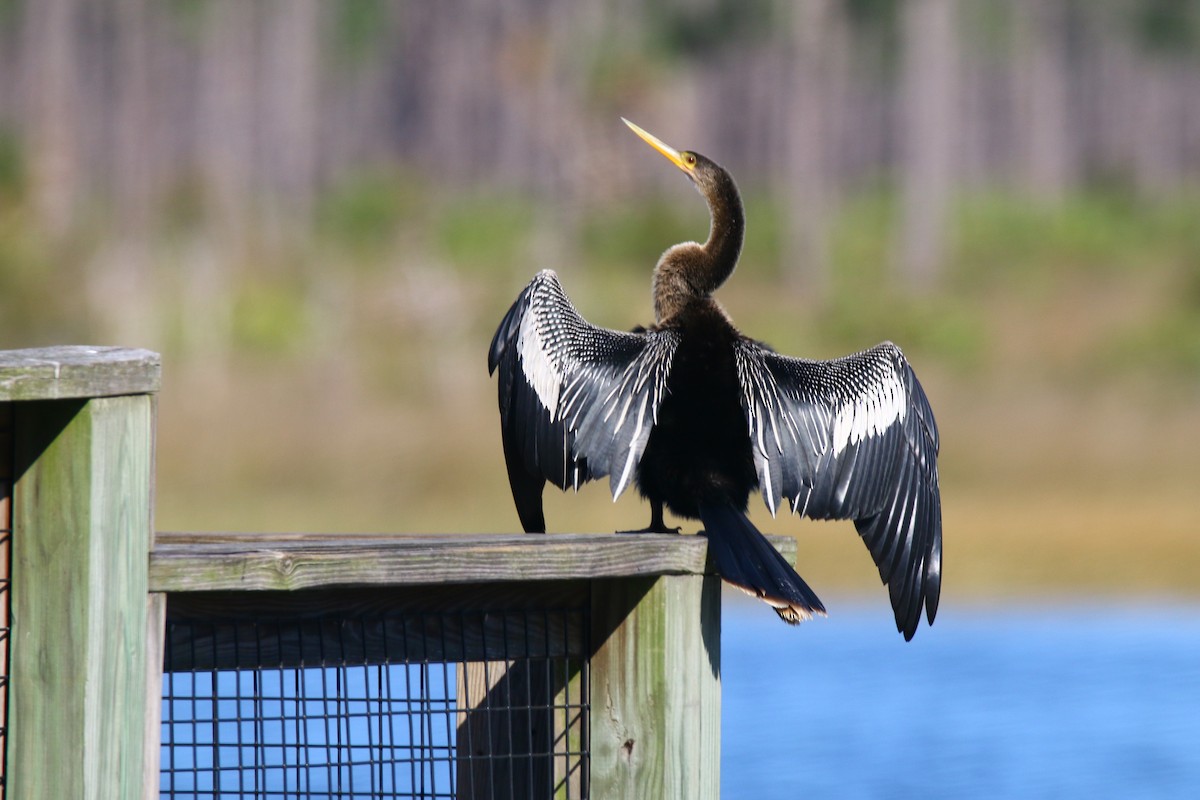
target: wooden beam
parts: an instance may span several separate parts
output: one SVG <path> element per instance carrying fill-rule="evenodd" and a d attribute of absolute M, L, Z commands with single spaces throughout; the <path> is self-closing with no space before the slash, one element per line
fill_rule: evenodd
<path fill-rule="evenodd" d="M 15 484 L 13 494 L 12 660 L 7 777 L 8 797 L 75 798 L 142 797 L 147 705 L 160 700 L 148 696 L 146 637 L 148 624 L 147 561 L 151 532 L 152 397 L 145 395 L 93 399 L 14 403 Z"/>
<path fill-rule="evenodd" d="M 146 696 L 151 699 L 145 703 L 142 800 L 156 800 L 160 797 L 161 758 L 162 704 L 156 701 L 162 696 L 165 624 L 167 596 L 161 593 L 150 593 L 147 600 L 146 639 Z"/>
<path fill-rule="evenodd" d="M 146 350 L 112 347 L 61 346 L 48 348 L 0 351 L 0 402 L 71 399 L 152 393 L 159 391 L 161 380 L 161 357 L 156 353 Z"/>
<path fill-rule="evenodd" d="M 179 592 L 222 590 L 289 590 L 342 586 L 427 585 L 459 583 L 561 580 L 712 573 L 707 561 L 707 541 L 702 536 L 641 534 L 633 535 L 537 535 L 515 534 L 419 536 L 381 535 L 374 537 L 288 534 L 159 534 L 150 558 L 150 586 L 152 591 Z M 769 537 L 785 556 L 794 560 L 797 545 L 790 536 Z"/>
<path fill-rule="evenodd" d="M 0 676 L 4 677 L 0 684 L 0 725 L 4 725 L 7 719 L 7 709 L 10 668 L 11 619 L 10 610 L 11 588 L 11 500 L 13 469 L 12 403 L 0 403 L 0 628 L 5 629 L 0 645 Z M 6 757 L 8 741 L 7 727 L 0 731 L 0 782 L 4 782 L 6 773 Z"/>
<path fill-rule="evenodd" d="M 333 657 L 354 663 L 498 661 L 516 658 L 583 658 L 589 647 L 584 635 L 588 598 L 586 582 L 552 582 L 526 584 L 483 584 L 471 586 L 363 588 L 254 593 L 251 603 L 244 592 L 171 593 L 167 606 L 166 667 L 172 671 L 275 667 L 319 666 Z"/>
<path fill-rule="evenodd" d="M 627 798 L 659 798 L 663 800 L 715 800 L 719 796 L 720 678 L 720 579 L 704 575 L 681 575 L 613 581 L 597 581 L 593 584 L 592 627 L 594 650 L 590 667 L 590 797 L 594 800 L 623 800 Z"/>
<path fill-rule="evenodd" d="M 565 785 L 567 774 L 555 776 L 556 712 L 555 705 L 562 702 L 563 690 L 573 676 L 568 665 L 573 663 L 577 672 L 581 661 L 570 662 L 531 658 L 521 658 L 508 661 L 476 661 L 458 664 L 456 697 L 461 711 L 456 715 L 457 799 L 462 800 L 520 800 L 555 797 L 555 785 Z"/>

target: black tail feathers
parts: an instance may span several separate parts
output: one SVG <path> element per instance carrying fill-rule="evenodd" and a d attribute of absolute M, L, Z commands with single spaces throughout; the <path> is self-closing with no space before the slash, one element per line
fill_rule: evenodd
<path fill-rule="evenodd" d="M 717 571 L 723 579 L 771 605 L 783 620 L 791 624 L 797 624 L 817 614 L 824 615 L 826 609 L 812 590 L 747 517 L 744 513 L 727 504 L 700 507 L 700 514 Z"/>

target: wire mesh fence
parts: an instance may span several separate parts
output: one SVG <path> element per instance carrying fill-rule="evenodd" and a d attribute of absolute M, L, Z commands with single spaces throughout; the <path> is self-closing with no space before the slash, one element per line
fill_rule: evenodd
<path fill-rule="evenodd" d="M 168 611 L 163 688 L 160 791 L 164 798 L 540 798 L 585 798 L 587 794 L 587 617 L 579 607 L 500 610 L 422 611 L 404 608 L 366 614 L 348 609 L 290 618 L 182 619 Z"/>

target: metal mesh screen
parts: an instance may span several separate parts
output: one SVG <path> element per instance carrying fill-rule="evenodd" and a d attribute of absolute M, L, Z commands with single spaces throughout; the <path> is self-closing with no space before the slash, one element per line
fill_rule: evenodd
<path fill-rule="evenodd" d="M 586 616 L 578 607 L 534 610 L 425 612 L 408 610 L 368 616 L 331 615 L 295 620 L 172 620 L 168 615 L 162 714 L 161 793 L 166 798 L 586 798 L 587 660 L 584 649 Z"/>

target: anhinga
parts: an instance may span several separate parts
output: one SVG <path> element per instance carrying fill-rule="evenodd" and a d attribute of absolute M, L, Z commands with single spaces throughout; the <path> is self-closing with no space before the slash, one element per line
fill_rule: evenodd
<path fill-rule="evenodd" d="M 830 362 L 790 358 L 742 335 L 712 295 L 734 271 L 742 244 L 745 212 L 730 173 L 699 153 L 675 150 L 626 120 L 631 129 L 684 172 L 707 201 L 712 221 L 707 242 L 675 244 L 660 257 L 653 275 L 654 326 L 625 333 L 592 326 L 577 313 L 552 270 L 537 274 L 505 315 L 490 346 L 489 371 L 499 370 L 499 402 L 508 475 L 520 520 L 526 532 L 545 532 L 541 493 L 547 480 L 565 489 L 608 474 L 614 499 L 633 482 L 652 507 L 651 531 L 666 532 L 661 509 L 702 521 L 717 570 L 725 580 L 765 600 L 789 623 L 825 612 L 820 600 L 745 516 L 749 495 L 758 486 L 773 515 L 782 496 L 795 511 L 815 519 L 853 519 L 889 590 L 898 630 L 911 640 L 923 610 L 932 624 L 940 595 L 941 513 L 937 468 L 938 431 L 924 391 L 899 348 L 889 342 Z"/>

